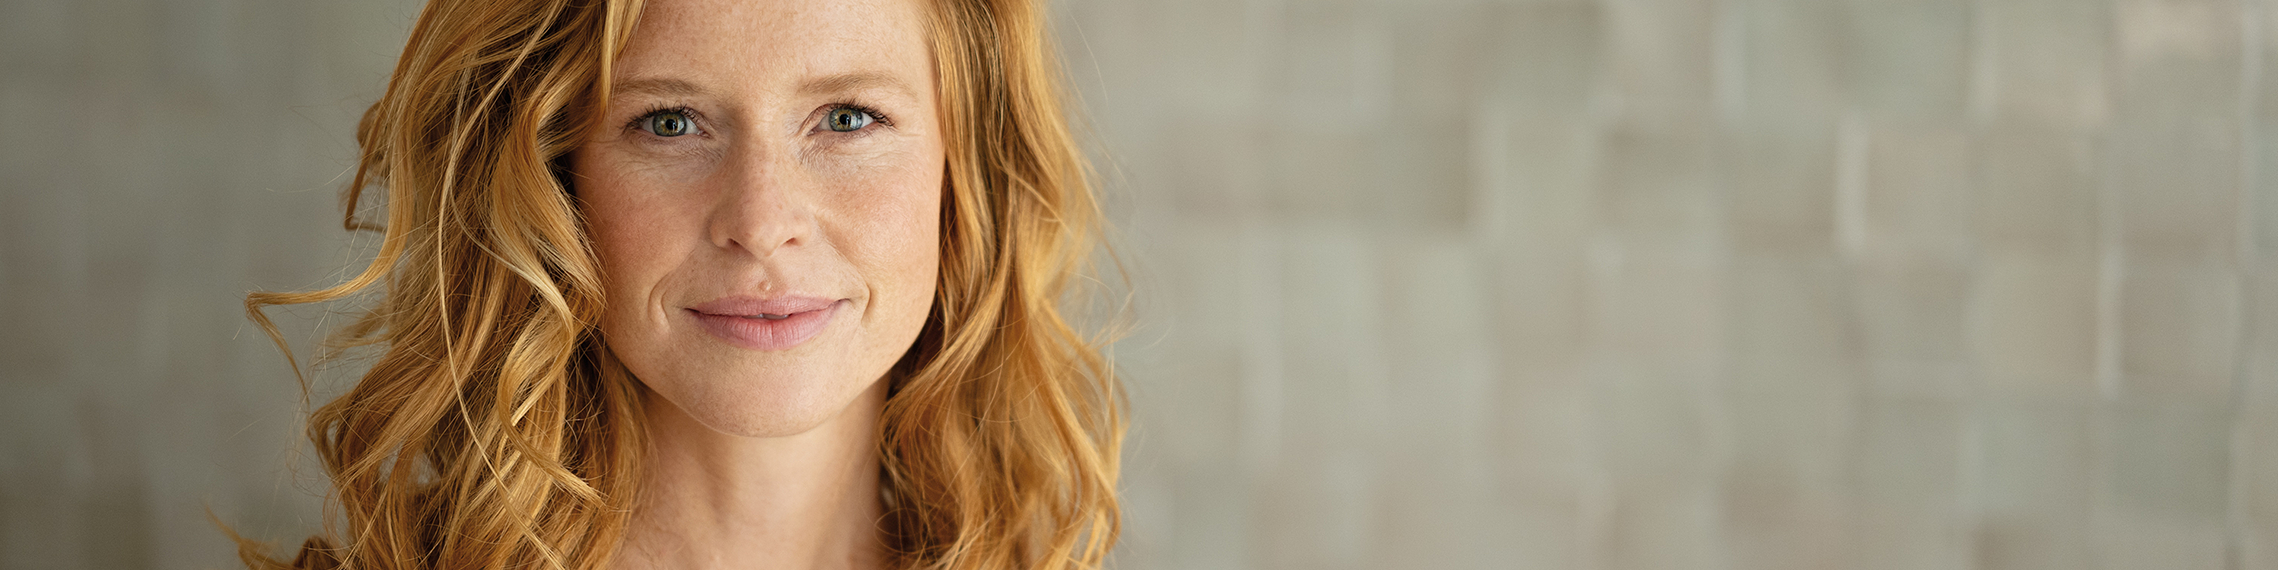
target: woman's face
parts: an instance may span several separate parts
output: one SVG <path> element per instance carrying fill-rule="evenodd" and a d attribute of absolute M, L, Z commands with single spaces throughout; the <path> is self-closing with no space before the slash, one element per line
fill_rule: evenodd
<path fill-rule="evenodd" d="M 575 187 L 604 273 L 606 304 L 600 327 L 609 349 L 650 389 L 713 430 L 752 437 L 799 434 L 835 416 L 886 373 L 914 342 L 930 307 L 936 281 L 944 160 L 923 9 L 915 0 L 653 0 L 614 67 L 613 92 L 602 128 L 572 156 Z"/>

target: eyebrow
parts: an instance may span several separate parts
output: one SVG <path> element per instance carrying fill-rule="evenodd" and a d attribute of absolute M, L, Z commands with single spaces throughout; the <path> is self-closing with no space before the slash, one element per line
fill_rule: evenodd
<path fill-rule="evenodd" d="M 800 87 L 799 94 L 805 96 L 842 93 L 870 89 L 884 89 L 903 96 L 914 97 L 915 92 L 908 84 L 891 75 L 874 72 L 857 72 L 827 76 L 808 81 Z M 642 95 L 665 96 L 690 96 L 704 94 L 706 90 L 691 82 L 672 78 L 635 78 L 617 82 L 612 87 L 612 96 Z"/>
<path fill-rule="evenodd" d="M 635 95 L 649 95 L 682 96 L 699 94 L 704 91 L 692 83 L 678 79 L 664 78 L 638 78 L 616 82 L 612 87 L 612 96 Z"/>
<path fill-rule="evenodd" d="M 915 92 L 909 85 L 894 76 L 876 72 L 856 72 L 828 76 L 809 81 L 800 88 L 800 95 L 812 95 L 842 93 L 871 89 L 880 89 L 892 91 L 899 95 L 914 98 Z"/>

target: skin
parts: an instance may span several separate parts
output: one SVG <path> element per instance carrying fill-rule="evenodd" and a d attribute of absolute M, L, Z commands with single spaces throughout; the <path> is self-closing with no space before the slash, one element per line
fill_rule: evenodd
<path fill-rule="evenodd" d="M 888 370 L 913 344 L 931 304 L 937 272 L 944 161 L 932 67 L 919 0 L 656 0 L 649 3 L 617 67 L 606 121 L 572 157 L 574 184 L 605 274 L 606 303 L 600 327 L 611 353 L 649 389 L 646 413 L 655 447 L 617 568 L 880 568 L 877 432 Z M 690 307 L 734 295 L 758 299 L 800 295 L 829 300 L 835 308 L 819 333 L 788 349 L 762 350 L 737 345 L 706 331 Z M 835 109 L 850 105 L 876 120 L 854 132 L 835 132 L 826 122 Z M 659 109 L 687 120 L 686 130 L 660 129 Z"/>

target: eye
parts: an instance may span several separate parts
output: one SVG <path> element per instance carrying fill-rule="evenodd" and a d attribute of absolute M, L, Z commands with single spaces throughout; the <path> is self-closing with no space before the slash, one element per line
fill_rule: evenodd
<path fill-rule="evenodd" d="M 825 124 L 831 131 L 840 132 L 850 132 L 857 131 L 877 120 L 872 114 L 859 108 L 841 106 L 830 109 L 824 117 Z"/>
<path fill-rule="evenodd" d="M 694 131 L 692 122 L 686 112 L 677 110 L 664 110 L 645 116 L 637 121 L 637 126 L 643 130 L 660 137 L 676 137 L 689 134 Z"/>

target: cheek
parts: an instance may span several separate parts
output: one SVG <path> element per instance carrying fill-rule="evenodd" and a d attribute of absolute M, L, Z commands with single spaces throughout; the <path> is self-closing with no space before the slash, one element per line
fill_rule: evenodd
<path fill-rule="evenodd" d="M 638 309 L 688 247 L 687 228 L 675 227 L 674 221 L 690 218 L 678 214 L 674 204 L 661 203 L 651 198 L 662 194 L 648 190 L 639 176 L 626 176 L 605 161 L 588 162 L 582 159 L 574 171 L 581 182 L 576 190 L 592 246 L 600 265 L 605 292 L 604 327 L 640 313 Z"/>
<path fill-rule="evenodd" d="M 847 192 L 854 231 L 847 239 L 860 241 L 852 256 L 869 280 L 882 318 L 901 324 L 913 338 L 933 300 L 940 259 L 942 191 L 940 162 L 938 157 L 910 168 L 896 170 L 861 189 Z"/>
<path fill-rule="evenodd" d="M 889 201 L 891 207 L 876 209 L 879 217 L 873 223 L 890 230 L 880 232 L 880 236 L 891 236 L 891 243 L 885 244 L 885 251 L 897 261 L 892 266 L 902 269 L 901 274 L 905 277 L 924 276 L 922 280 L 930 283 L 938 265 L 940 245 L 940 213 L 942 193 L 936 178 L 932 180 L 914 180 L 902 188 Z"/>

